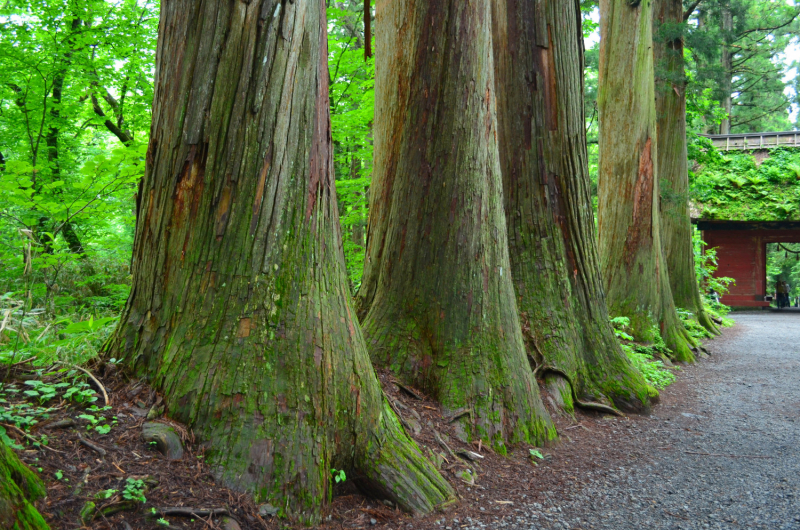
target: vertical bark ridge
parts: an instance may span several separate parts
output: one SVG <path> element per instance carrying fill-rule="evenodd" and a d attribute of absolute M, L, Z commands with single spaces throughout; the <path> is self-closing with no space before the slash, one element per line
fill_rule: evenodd
<path fill-rule="evenodd" d="M 427 2 L 383 0 L 376 5 L 376 110 L 374 179 L 370 195 L 370 220 L 364 276 L 358 298 L 371 359 L 436 397 L 449 412 L 467 408 L 471 412 L 460 421 L 461 437 L 488 439 L 502 451 L 508 443 L 523 441 L 540 443 L 556 436 L 526 357 L 511 280 L 496 134 L 495 98 L 489 0 L 472 0 L 461 2 Z"/>
<path fill-rule="evenodd" d="M 677 360 L 691 361 L 695 358 L 689 348 L 691 341 L 676 312 L 671 292 L 666 261 L 662 250 L 659 202 L 659 184 L 652 37 L 652 0 L 646 0 L 632 6 L 626 0 L 601 0 L 601 35 L 598 106 L 600 121 L 599 148 L 598 221 L 600 268 L 606 289 L 610 315 L 630 317 L 635 337 L 641 340 L 652 340 L 652 326 L 658 325 L 665 342 Z"/>
<path fill-rule="evenodd" d="M 718 328 L 704 310 L 696 278 L 688 195 L 688 165 L 686 127 L 686 79 L 684 69 L 684 52 L 683 39 L 679 29 L 683 22 L 683 8 L 681 0 L 654 0 L 654 56 L 656 79 L 656 105 L 658 140 L 658 175 L 665 187 L 661 191 L 663 243 L 673 298 L 676 306 L 692 312 L 698 322 L 712 333 L 719 334 Z"/>
<path fill-rule="evenodd" d="M 164 395 L 168 414 L 190 425 L 205 444 L 216 475 L 231 488 L 252 493 L 257 502 L 270 502 L 283 514 L 311 524 L 319 520 L 319 507 L 331 497 L 331 468 L 342 469 L 366 491 L 392 500 L 411 513 L 425 513 L 453 499 L 452 489 L 405 434 L 382 394 L 350 303 L 335 194 L 329 112 L 325 4 L 322 0 L 241 2 L 183 0 L 162 5 L 151 140 L 141 195 L 134 249 L 132 294 L 108 348 Z"/>
<path fill-rule="evenodd" d="M 624 409 L 643 410 L 649 406 L 650 395 L 655 395 L 619 347 L 609 322 L 599 270 L 592 213 L 584 126 L 582 38 L 578 7 L 574 0 L 551 0 L 543 4 L 534 0 L 494 0 L 493 5 L 494 49 L 497 94 L 499 143 L 513 280 L 530 353 L 537 358 L 538 371 L 555 377 L 555 369 L 568 376 L 576 394 L 586 401 L 609 401 Z"/>

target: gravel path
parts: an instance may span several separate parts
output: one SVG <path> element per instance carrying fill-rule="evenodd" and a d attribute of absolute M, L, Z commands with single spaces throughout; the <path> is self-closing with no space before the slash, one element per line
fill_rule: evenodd
<path fill-rule="evenodd" d="M 664 400 L 649 418 L 641 417 L 620 426 L 619 444 L 627 444 L 631 459 L 607 466 L 575 470 L 574 482 L 559 491 L 546 492 L 539 502 L 516 509 L 513 514 L 489 520 L 442 521 L 442 526 L 465 529 L 642 529 L 800 529 L 800 321 L 800 313 L 734 313 L 737 326 L 724 332 L 724 336 L 707 344 L 713 356 L 683 370 L 671 400 L 671 388 L 664 392 Z M 597 445 L 599 457 L 606 441 Z"/>

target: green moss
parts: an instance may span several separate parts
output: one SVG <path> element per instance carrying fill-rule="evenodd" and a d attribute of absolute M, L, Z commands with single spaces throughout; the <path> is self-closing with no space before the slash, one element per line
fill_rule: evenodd
<path fill-rule="evenodd" d="M 25 464 L 21 462 L 10 448 L 0 441 L 0 527 L 15 530 L 49 530 L 48 525 L 32 503 L 36 500 L 46 495 L 46 490 L 42 481 Z"/>

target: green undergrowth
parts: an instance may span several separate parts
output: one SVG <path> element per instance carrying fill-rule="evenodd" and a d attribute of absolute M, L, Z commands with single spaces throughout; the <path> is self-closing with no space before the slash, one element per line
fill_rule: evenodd
<path fill-rule="evenodd" d="M 656 326 L 651 331 L 654 341 L 648 345 L 634 342 L 632 337 L 629 333 L 630 319 L 626 317 L 617 317 L 610 320 L 622 349 L 631 362 L 642 374 L 649 384 L 658 389 L 662 389 L 675 381 L 674 369 L 666 366 L 663 361 L 655 359 L 663 355 L 667 356 L 672 353 L 665 344 Z"/>
<path fill-rule="evenodd" d="M 36 438 L 30 434 L 30 428 L 42 421 L 50 419 L 51 413 L 62 408 L 65 403 L 83 409 L 83 414 L 76 417 L 85 421 L 86 429 L 102 434 L 108 433 L 116 422 L 114 418 L 104 415 L 110 406 L 100 407 L 94 404 L 98 399 L 98 395 L 88 384 L 84 373 L 75 369 L 65 367 L 52 369 L 35 369 L 27 373 L 22 381 L 0 382 L 0 442 L 16 449 L 24 449 L 9 436 L 8 429 L 24 434 L 24 443 L 37 447 L 49 443 L 46 434 Z"/>
<path fill-rule="evenodd" d="M 700 210 L 702 219 L 775 221 L 782 220 L 800 220 L 800 150 L 780 148 L 771 150 L 768 157 L 759 164 L 752 154 L 745 152 L 721 152 L 711 149 L 704 152 L 703 160 L 690 171 L 690 192 L 692 198 Z"/>
<path fill-rule="evenodd" d="M 0 319 L 6 323 L 0 333 L 0 367 L 5 364 L 12 364 L 33 358 L 35 365 L 46 366 L 60 361 L 78 365 L 83 364 L 97 356 L 102 345 L 113 330 L 118 317 L 108 311 L 98 313 L 87 307 L 80 307 L 71 311 L 54 313 L 43 307 L 31 307 L 30 298 L 18 293 L 6 293 L 0 296 Z"/>
<path fill-rule="evenodd" d="M 697 321 L 694 313 L 688 310 L 676 308 L 678 315 L 684 327 L 692 338 L 699 342 L 703 339 L 713 338 L 712 333 L 705 328 Z"/>

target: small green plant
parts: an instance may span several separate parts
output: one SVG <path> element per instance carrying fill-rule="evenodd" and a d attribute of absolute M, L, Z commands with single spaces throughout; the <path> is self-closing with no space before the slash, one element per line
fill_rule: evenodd
<path fill-rule="evenodd" d="M 143 480 L 139 479 L 127 478 L 125 487 L 124 487 L 122 495 L 124 499 L 142 503 L 146 503 L 146 499 L 144 492 L 146 487 Z"/>
<path fill-rule="evenodd" d="M 57 470 L 54 475 L 57 480 L 62 480 L 63 476 L 63 472 L 61 470 Z"/>
<path fill-rule="evenodd" d="M 699 341 L 699 340 L 712 337 L 712 334 L 700 324 L 696 321 L 693 313 L 687 310 L 676 308 L 677 312 L 681 321 L 690 336 Z"/>
<path fill-rule="evenodd" d="M 107 419 L 98 413 L 112 409 L 110 406 L 101 407 L 91 406 L 86 411 L 97 413 L 99 415 L 92 414 L 83 414 L 76 416 L 79 418 L 88 421 L 87 430 L 93 429 L 100 434 L 107 434 L 117 422 L 115 416 L 110 424 L 106 423 Z"/>
<path fill-rule="evenodd" d="M 117 490 L 99 490 L 95 496 L 95 498 L 100 500 L 103 501 L 109 499 L 114 496 L 117 492 Z"/>
<path fill-rule="evenodd" d="M 331 472 L 336 484 L 346 481 L 346 475 L 344 470 L 331 469 Z"/>
<path fill-rule="evenodd" d="M 164 526 L 169 526 L 170 523 L 166 519 L 162 517 L 163 518 L 159 518 L 156 520 L 157 524 Z"/>
<path fill-rule="evenodd" d="M 626 317 L 617 317 L 610 320 L 621 347 L 633 366 L 641 372 L 647 382 L 658 389 L 666 387 L 675 380 L 675 375 L 659 360 L 655 360 L 655 356 L 663 354 L 668 356 L 671 352 L 664 342 L 657 327 L 653 327 L 651 333 L 654 338 L 653 343 L 648 345 L 633 343 L 634 338 L 627 331 L 631 321 Z"/>
<path fill-rule="evenodd" d="M 30 390 L 26 390 L 22 393 L 28 396 L 37 398 L 41 404 L 52 399 L 57 395 L 59 389 L 70 386 L 68 383 L 60 383 L 52 384 L 46 383 L 40 380 L 31 380 L 25 381 L 25 385 L 32 387 Z"/>
<path fill-rule="evenodd" d="M 67 388 L 63 395 L 63 399 L 79 403 L 87 403 L 96 401 L 97 397 L 94 392 L 86 382 L 82 381 L 75 381 L 72 385 Z"/>
<path fill-rule="evenodd" d="M 529 449 L 530 456 L 532 460 L 539 459 L 544 459 L 544 455 L 538 450 L 534 449 Z"/>

